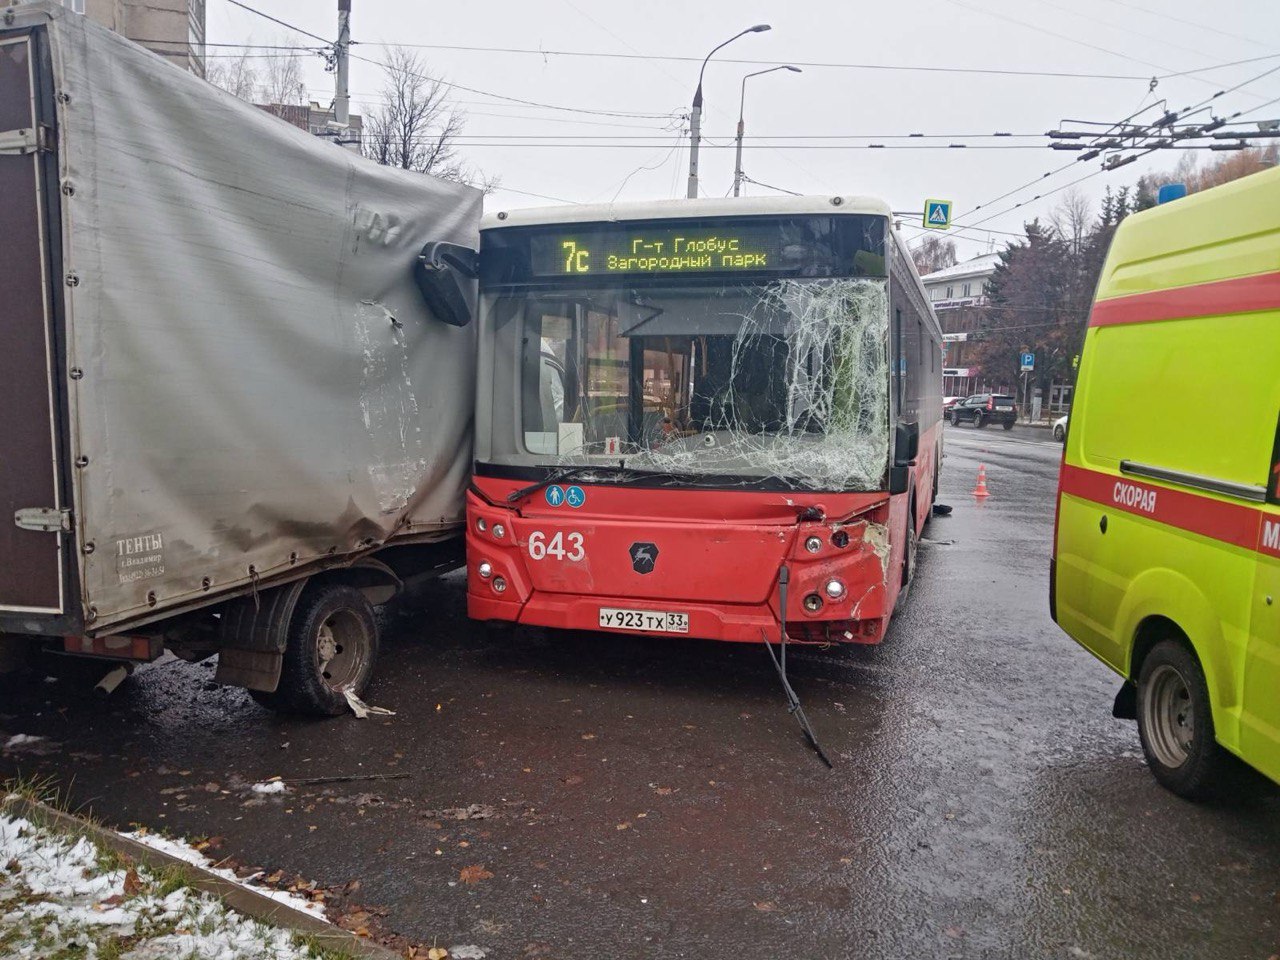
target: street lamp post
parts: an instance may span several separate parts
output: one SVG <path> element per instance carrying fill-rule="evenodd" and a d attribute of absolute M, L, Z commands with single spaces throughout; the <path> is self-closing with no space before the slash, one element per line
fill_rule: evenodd
<path fill-rule="evenodd" d="M 791 65 L 782 65 L 745 75 L 741 81 L 740 112 L 737 127 L 735 169 L 733 187 L 733 195 L 736 197 L 740 196 L 740 189 L 743 176 L 742 163 L 742 155 L 744 131 L 745 85 L 748 78 L 781 70 L 785 70 L 798 73 L 804 72 L 799 68 Z"/>
<path fill-rule="evenodd" d="M 767 31 L 771 29 L 770 24 L 758 24 L 736 34 L 712 49 L 703 62 L 699 74 L 699 80 L 692 103 L 691 118 L 691 143 L 687 195 L 688 199 L 696 199 L 698 188 L 698 157 L 703 96 L 702 85 L 706 65 L 714 54 L 733 41 L 747 34 Z"/>

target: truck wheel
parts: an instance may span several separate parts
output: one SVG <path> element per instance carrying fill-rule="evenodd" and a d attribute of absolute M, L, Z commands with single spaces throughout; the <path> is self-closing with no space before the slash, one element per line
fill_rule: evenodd
<path fill-rule="evenodd" d="M 349 585 L 323 583 L 308 587 L 299 600 L 290 622 L 279 685 L 268 707 L 318 716 L 336 716 L 350 709 L 343 691 L 348 688 L 361 697 L 370 682 L 378 651 L 379 639 L 373 607 L 363 593 Z"/>
<path fill-rule="evenodd" d="M 976 412 L 974 416 L 974 424 L 975 428 L 980 429 L 984 428 L 986 424 L 982 412 Z"/>
<path fill-rule="evenodd" d="M 1227 754 L 1216 742 L 1209 695 L 1203 672 L 1195 656 L 1177 640 L 1162 640 L 1154 647 L 1143 662 L 1138 680 L 1138 728 L 1146 760 L 1156 780 L 1172 792 L 1187 799 L 1202 797 L 1221 781 L 1226 773 Z"/>

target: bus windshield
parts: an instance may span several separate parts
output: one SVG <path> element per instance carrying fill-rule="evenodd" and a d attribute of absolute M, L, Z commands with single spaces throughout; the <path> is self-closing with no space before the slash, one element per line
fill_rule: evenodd
<path fill-rule="evenodd" d="M 537 224 L 484 231 L 481 252 L 482 336 L 492 348 L 492 419 L 479 435 L 476 460 L 506 467 L 597 467 L 658 474 L 702 485 L 751 484 L 768 478 L 790 488 L 825 490 L 879 490 L 885 483 L 890 442 L 889 300 L 885 217 L 840 213 Z"/>
<path fill-rule="evenodd" d="M 494 308 L 521 325 L 519 439 L 525 453 L 544 465 L 617 467 L 692 477 L 773 478 L 813 489 L 878 489 L 883 483 L 888 453 L 887 297 L 885 280 L 848 278 L 739 284 L 579 287 L 537 290 L 500 298 Z"/>

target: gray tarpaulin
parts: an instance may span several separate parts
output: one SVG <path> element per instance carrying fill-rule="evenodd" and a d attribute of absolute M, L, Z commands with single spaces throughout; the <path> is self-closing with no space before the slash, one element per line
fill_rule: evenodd
<path fill-rule="evenodd" d="M 64 8 L 41 4 L 21 8 L 23 22 L 49 22 L 56 88 L 69 98 L 60 108 L 59 162 L 75 194 L 63 197 L 64 269 L 79 281 L 67 290 L 67 366 L 84 374 L 68 381 L 72 457 L 88 461 L 74 472 L 74 509 L 80 550 L 83 601 L 96 609 L 95 629 L 148 612 L 151 600 L 161 608 L 217 590 L 272 577 L 320 556 L 343 553 L 398 535 L 439 538 L 458 530 L 471 457 L 475 327 L 451 328 L 429 314 L 411 276 L 415 257 L 426 241 L 445 240 L 477 248 L 481 194 L 472 188 L 376 165 L 269 115 Z"/>

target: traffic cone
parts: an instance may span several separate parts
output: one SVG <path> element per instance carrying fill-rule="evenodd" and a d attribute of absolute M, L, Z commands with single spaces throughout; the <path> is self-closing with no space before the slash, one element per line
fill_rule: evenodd
<path fill-rule="evenodd" d="M 985 464 L 980 464 L 977 479 L 977 483 L 975 488 L 972 492 L 972 496 L 982 501 L 991 495 L 987 487 L 986 480 L 986 471 Z"/>

